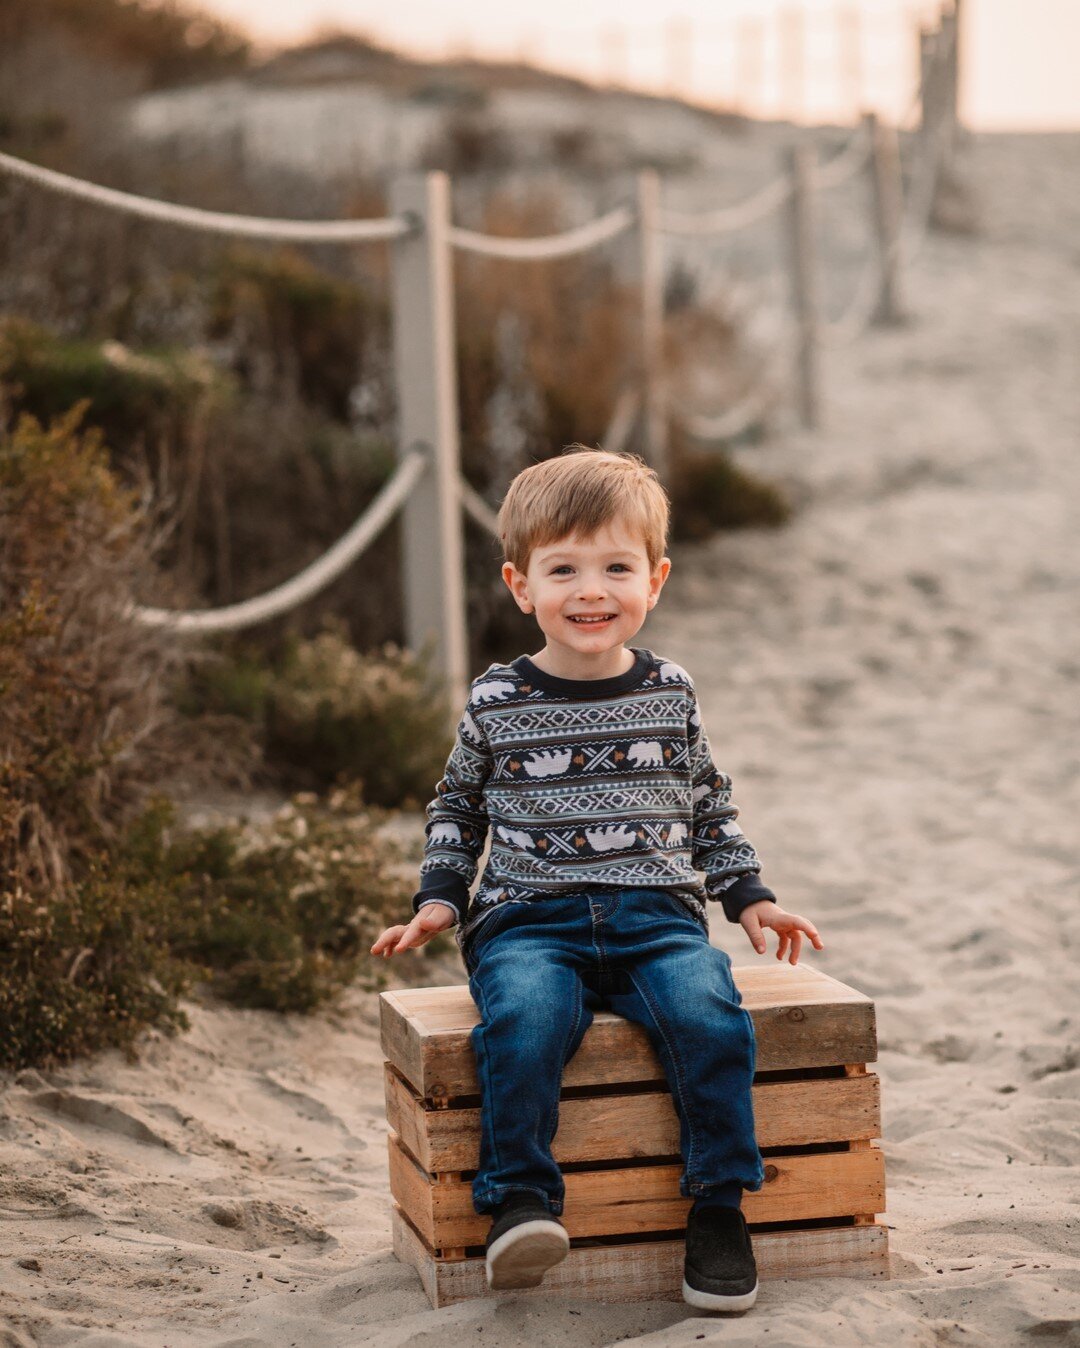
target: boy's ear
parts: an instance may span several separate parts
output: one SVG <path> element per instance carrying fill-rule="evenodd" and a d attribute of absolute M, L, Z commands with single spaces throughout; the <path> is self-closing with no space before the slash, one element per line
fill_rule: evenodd
<path fill-rule="evenodd" d="M 668 557 L 662 557 L 650 577 L 650 590 L 648 598 L 648 609 L 654 607 L 658 600 L 660 592 L 670 573 L 672 563 Z"/>
<path fill-rule="evenodd" d="M 527 577 L 511 563 L 505 562 L 502 567 L 502 577 L 522 612 L 529 615 L 533 610 L 533 606 L 527 595 Z"/>

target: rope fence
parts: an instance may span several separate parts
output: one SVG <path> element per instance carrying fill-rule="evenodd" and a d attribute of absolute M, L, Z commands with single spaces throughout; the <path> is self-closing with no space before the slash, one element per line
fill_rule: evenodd
<path fill-rule="evenodd" d="M 623 389 L 604 437 L 608 448 L 623 448 L 641 425 L 651 460 L 663 476 L 667 467 L 667 426 L 674 419 L 699 442 L 720 444 L 742 435 L 775 404 L 787 366 L 794 364 L 796 403 L 805 425 L 820 424 L 820 348 L 846 346 L 876 321 L 896 321 L 902 314 L 899 273 L 915 259 L 929 229 L 941 170 L 956 142 L 957 4 L 941 13 L 938 30 L 920 32 L 921 76 L 913 103 L 921 119 L 909 135 L 909 165 L 902 165 L 897 131 L 868 116 L 825 164 L 804 144 L 789 153 L 787 170 L 741 201 L 695 214 L 663 207 L 659 179 L 652 170 L 639 175 L 636 200 L 562 233 L 534 238 L 501 238 L 453 225 L 447 176 L 436 172 L 395 182 L 390 214 L 381 219 L 308 221 L 261 218 L 184 206 L 96 185 L 0 152 L 0 172 L 47 191 L 149 221 L 226 236 L 301 244 L 390 242 L 393 267 L 394 360 L 399 412 L 399 460 L 395 472 L 356 522 L 323 556 L 266 594 L 217 609 L 189 612 L 134 606 L 132 613 L 142 623 L 189 634 L 239 630 L 287 612 L 323 589 L 344 572 L 401 509 L 407 641 L 416 650 L 434 637 L 436 658 L 455 706 L 463 699 L 467 681 L 462 516 L 497 535 L 497 515 L 461 475 L 457 419 L 452 263 L 454 250 L 495 259 L 543 261 L 579 255 L 632 232 L 639 242 L 642 389 Z M 716 238 L 746 230 L 783 209 L 790 243 L 791 302 L 773 346 L 736 402 L 720 413 L 673 413 L 668 403 L 663 364 L 664 272 L 661 237 Z M 871 237 L 851 296 L 835 319 L 822 320 L 814 198 L 856 180 L 861 173 L 869 182 Z M 741 283 L 730 284 L 732 303 Z"/>
<path fill-rule="evenodd" d="M 536 261 L 564 258 L 588 251 L 619 236 L 634 225 L 636 217 L 632 207 L 622 206 L 584 225 L 556 235 L 527 238 L 506 238 L 488 235 L 456 227 L 449 229 L 449 242 L 459 250 L 494 258 Z"/>
<path fill-rule="evenodd" d="M 497 542 L 500 537 L 497 514 L 482 496 L 468 482 L 464 477 L 460 477 L 458 484 L 462 507 L 477 526 L 493 536 Z"/>
<path fill-rule="evenodd" d="M 777 210 L 790 198 L 791 184 L 786 177 L 777 177 L 742 202 L 705 212 L 694 214 L 669 210 L 663 212 L 660 223 L 664 232 L 687 235 L 713 235 L 738 231 L 757 223 Z"/>
<path fill-rule="evenodd" d="M 324 554 L 289 580 L 263 594 L 235 604 L 204 611 L 186 611 L 134 606 L 131 614 L 143 625 L 187 634 L 235 631 L 261 623 L 289 611 L 327 587 L 350 567 L 394 517 L 430 465 L 430 452 L 415 446 L 403 458 L 391 477 L 348 531 Z"/>
<path fill-rule="evenodd" d="M 217 212 L 160 201 L 90 183 L 0 152 L 0 169 L 12 176 L 67 197 L 132 216 L 202 232 L 257 239 L 270 242 L 318 243 L 350 243 L 388 241 L 404 237 L 417 228 L 416 222 L 403 217 L 362 220 L 307 221 L 272 219 Z"/>

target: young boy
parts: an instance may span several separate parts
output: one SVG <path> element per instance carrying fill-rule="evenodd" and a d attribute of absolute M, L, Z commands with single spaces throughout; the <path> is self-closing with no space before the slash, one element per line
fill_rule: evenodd
<path fill-rule="evenodd" d="M 486 1250 L 487 1283 L 494 1289 L 533 1286 L 568 1252 L 562 1175 L 552 1156 L 562 1073 L 599 1008 L 642 1023 L 664 1067 L 680 1122 L 681 1194 L 694 1200 L 688 1219 L 683 1296 L 702 1310 L 746 1311 L 757 1298 L 756 1266 L 740 1203 L 742 1189 L 760 1190 L 765 1171 L 755 1138 L 750 1089 L 756 1064 L 753 1027 L 733 981 L 729 956 L 709 943 L 705 898 L 720 900 L 728 921 L 740 923 L 758 954 L 766 950 L 763 927 L 778 933 L 777 957 L 797 964 L 804 932 L 817 950 L 824 946 L 810 921 L 782 910 L 759 877 L 760 862 L 736 822 L 730 779 L 714 766 L 691 679 L 683 669 L 643 648 L 628 646 L 658 599 L 671 567 L 665 552 L 669 503 L 655 474 L 636 456 L 575 447 L 562 456 L 529 467 L 512 482 L 499 514 L 505 581 L 522 611 L 535 616 L 546 642 L 535 655 L 492 666 L 474 682 L 446 770 L 427 812 L 426 848 L 412 922 L 384 930 L 371 951 L 389 958 L 458 923 L 457 937 L 481 1019 L 472 1034 L 482 1095 L 480 1164 L 472 1189 L 475 1210 L 494 1215 Z M 468 895 L 489 830 L 491 854 L 474 899 Z"/>

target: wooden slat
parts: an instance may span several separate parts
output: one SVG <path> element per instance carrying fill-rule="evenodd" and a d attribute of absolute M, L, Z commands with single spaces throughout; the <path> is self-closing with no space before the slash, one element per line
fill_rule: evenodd
<path fill-rule="evenodd" d="M 420 1022 L 415 1015 L 416 1008 L 409 1000 L 402 1000 L 400 993 L 407 990 L 381 992 L 379 999 L 381 1045 L 385 1058 L 394 1064 L 406 1080 L 418 1083 L 424 1075 L 419 1029 Z M 471 1003 L 466 985 L 463 992 Z"/>
<path fill-rule="evenodd" d="M 758 1147 L 788 1147 L 880 1137 L 880 1084 L 877 1075 L 865 1072 L 853 1077 L 785 1081 L 755 1084 L 752 1093 Z M 656 1092 L 564 1098 L 560 1104 L 559 1127 L 552 1147 L 557 1163 L 679 1155 L 679 1122 L 669 1092 Z M 480 1107 L 430 1109 L 388 1063 L 385 1070 L 387 1119 L 405 1147 L 426 1172 L 475 1169 L 479 1166 Z"/>
<path fill-rule="evenodd" d="M 766 1182 L 758 1193 L 745 1193 L 742 1207 L 749 1222 L 779 1222 L 879 1213 L 885 1210 L 883 1157 L 880 1148 L 870 1145 L 863 1149 L 843 1152 L 798 1154 L 766 1158 Z M 563 1220 L 571 1237 L 587 1237 L 683 1229 L 690 1202 L 678 1194 L 679 1164 L 571 1172 L 565 1176 L 566 1199 Z M 475 1214 L 468 1180 L 434 1186 L 392 1132 L 388 1137 L 391 1193 L 432 1249 L 483 1244 L 491 1218 Z"/>
<path fill-rule="evenodd" d="M 654 1300 L 681 1300 L 684 1246 L 682 1238 L 629 1244 L 572 1248 L 566 1259 L 548 1272 L 538 1289 L 515 1289 L 511 1296 L 558 1296 L 598 1302 L 631 1302 Z M 888 1276 L 887 1228 L 878 1224 L 783 1232 L 753 1232 L 751 1238 L 762 1283 L 783 1278 L 815 1278 L 833 1276 L 883 1278 Z M 392 1221 L 395 1257 L 417 1269 L 432 1306 L 437 1308 L 469 1299 L 507 1295 L 491 1292 L 486 1285 L 483 1258 L 473 1257 L 449 1264 L 436 1259 L 395 1204 Z"/>
<path fill-rule="evenodd" d="M 773 967 L 746 966 L 733 968 L 733 976 L 755 1024 L 758 1072 L 873 1061 L 877 1055 L 873 1000 L 820 972 L 803 966 L 777 965 Z M 474 1053 L 468 1036 L 479 1017 L 466 985 L 402 990 L 380 994 L 384 1054 L 423 1097 L 478 1094 Z M 599 1012 L 563 1076 L 566 1086 L 663 1080 L 663 1072 L 643 1029 L 609 1012 Z"/>

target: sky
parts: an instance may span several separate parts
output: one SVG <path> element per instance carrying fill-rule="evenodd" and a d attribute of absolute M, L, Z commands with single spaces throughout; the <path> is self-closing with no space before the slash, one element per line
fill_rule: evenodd
<path fill-rule="evenodd" d="M 933 0 L 652 0 L 512 0 L 400 0 L 393 6 L 382 0 L 201 0 L 203 8 L 237 23 L 266 43 L 297 41 L 329 27 L 346 28 L 416 55 L 439 57 L 466 53 L 482 57 L 527 59 L 600 82 L 617 82 L 662 92 L 676 90 L 708 104 L 737 104 L 755 113 L 807 120 L 850 120 L 859 104 L 899 116 L 914 80 L 914 28 L 920 15 L 931 16 L 937 8 Z M 981 130 L 1080 129 L 1080 0 L 963 0 L 961 114 L 968 125 Z"/>

